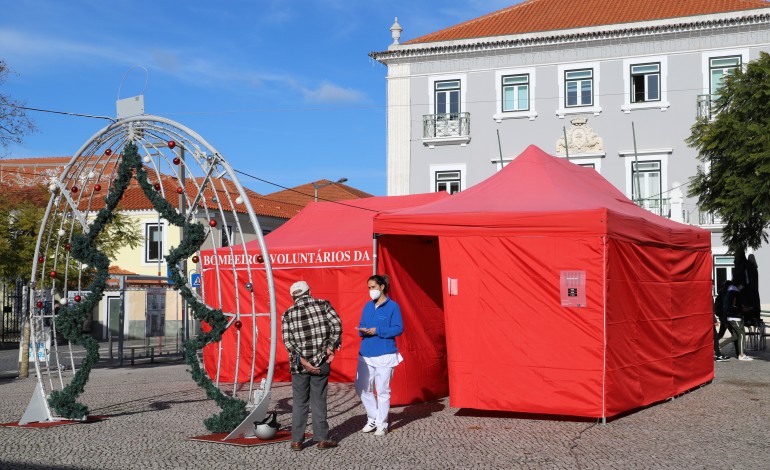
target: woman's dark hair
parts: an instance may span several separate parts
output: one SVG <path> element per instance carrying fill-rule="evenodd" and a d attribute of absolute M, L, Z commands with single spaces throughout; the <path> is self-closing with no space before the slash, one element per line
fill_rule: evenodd
<path fill-rule="evenodd" d="M 374 275 L 368 278 L 367 282 L 372 281 L 376 282 L 379 286 L 384 286 L 383 293 L 387 294 L 390 288 L 390 279 L 388 275 Z"/>

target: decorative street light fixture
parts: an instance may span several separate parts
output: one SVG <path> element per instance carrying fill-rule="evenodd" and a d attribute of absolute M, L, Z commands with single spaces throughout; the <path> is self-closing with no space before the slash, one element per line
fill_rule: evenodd
<path fill-rule="evenodd" d="M 343 177 L 335 181 L 331 181 L 326 183 L 320 184 L 318 184 L 314 182 L 312 184 L 314 188 L 314 201 L 318 203 L 318 191 L 319 189 L 332 184 L 341 183 L 348 181 L 348 179 L 344 177 Z"/>

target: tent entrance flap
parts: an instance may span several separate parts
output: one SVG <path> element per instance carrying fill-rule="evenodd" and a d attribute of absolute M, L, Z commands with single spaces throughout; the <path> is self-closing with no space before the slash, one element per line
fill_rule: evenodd
<path fill-rule="evenodd" d="M 427 401 L 448 395 L 448 384 L 445 331 L 443 304 L 443 285 L 438 238 L 426 236 L 403 236 L 381 235 L 377 237 L 379 254 L 378 273 L 388 275 L 391 280 L 390 297 L 401 306 L 405 332 L 412 332 L 397 339 L 398 347 L 406 360 L 394 370 L 393 386 L 406 387 L 409 396 L 418 396 Z M 409 356 L 421 359 L 418 361 L 408 361 Z"/>

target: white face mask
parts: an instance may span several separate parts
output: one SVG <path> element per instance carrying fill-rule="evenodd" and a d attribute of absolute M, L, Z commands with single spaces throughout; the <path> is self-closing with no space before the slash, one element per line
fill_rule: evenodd
<path fill-rule="evenodd" d="M 376 300 L 380 298 L 381 294 L 381 291 L 378 289 L 370 289 L 369 292 L 370 296 L 372 300 Z"/>

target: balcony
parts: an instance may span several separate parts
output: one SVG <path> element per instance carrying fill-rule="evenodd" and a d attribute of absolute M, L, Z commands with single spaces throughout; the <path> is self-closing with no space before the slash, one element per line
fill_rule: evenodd
<path fill-rule="evenodd" d="M 709 212 L 699 212 L 699 226 L 715 226 L 724 224 L 723 220 L 717 215 L 713 213 Z"/>
<path fill-rule="evenodd" d="M 671 208 L 670 199 L 666 198 L 657 198 L 653 199 L 648 199 L 636 200 L 637 205 L 658 215 L 667 218 L 671 218 Z"/>
<path fill-rule="evenodd" d="M 697 105 L 697 120 L 711 120 L 712 116 L 712 96 L 707 94 L 697 95 L 696 107 Z"/>
<path fill-rule="evenodd" d="M 459 144 L 463 146 L 467 144 L 470 140 L 470 113 L 464 112 L 460 113 L 455 113 L 423 115 L 423 144 L 431 148 L 437 145 L 446 145 Z"/>

